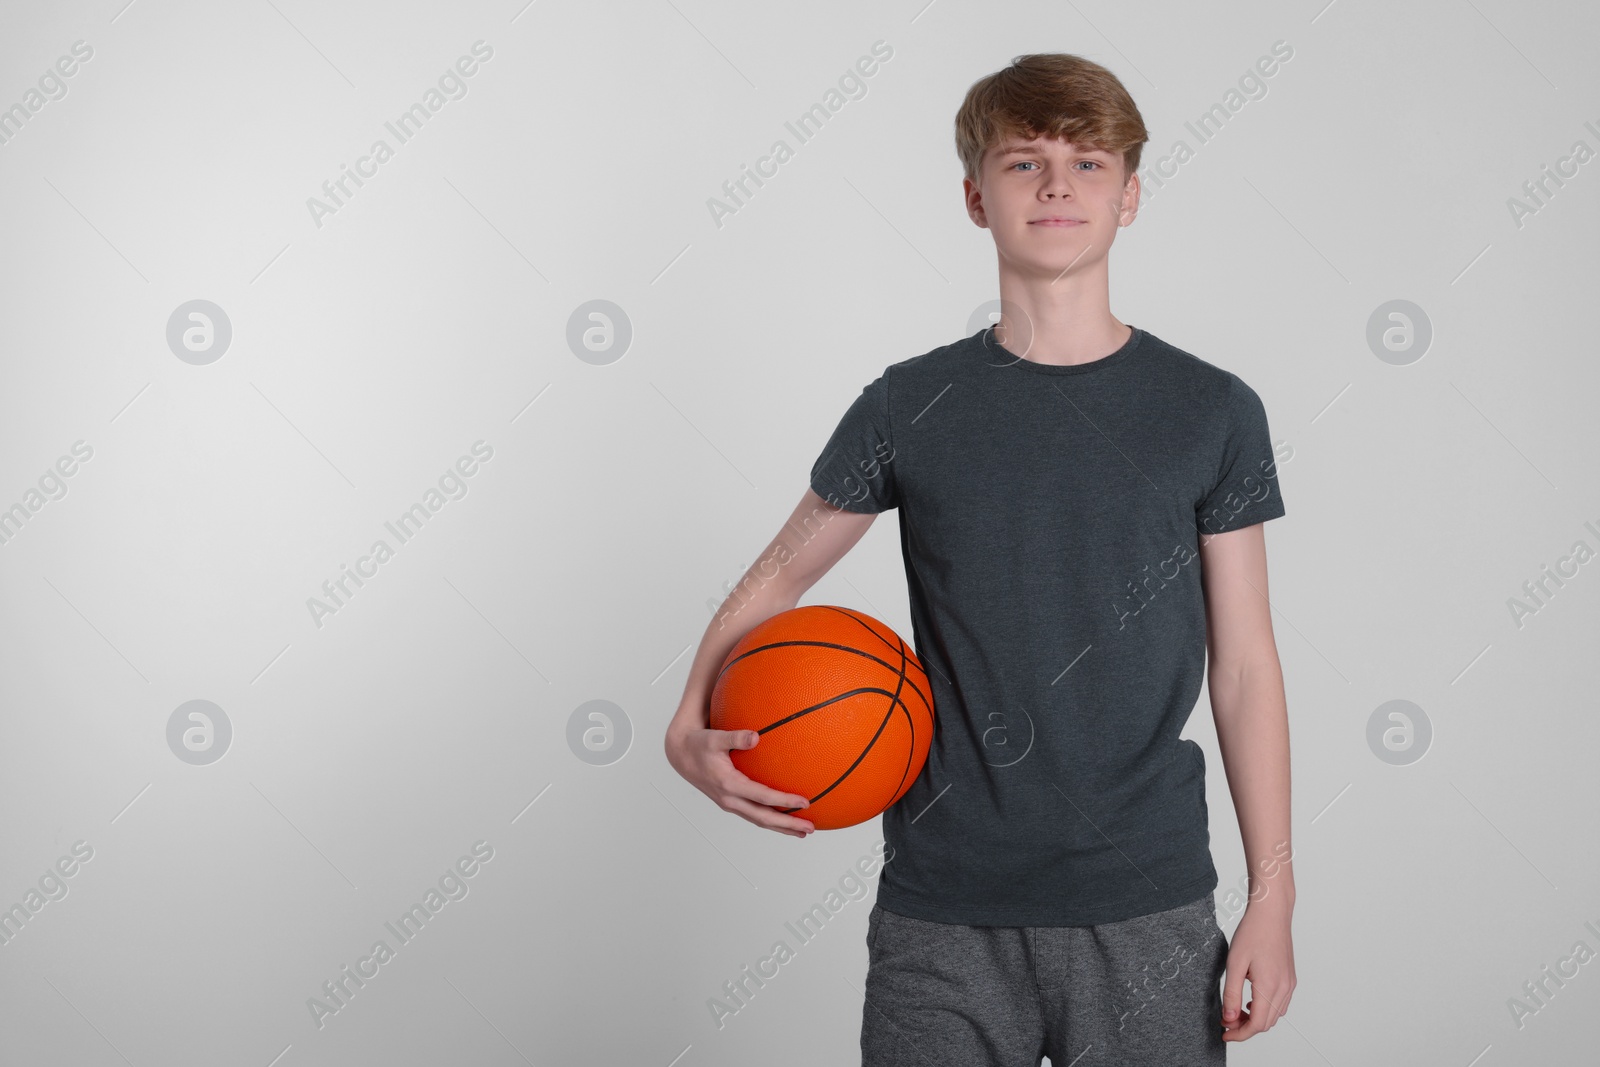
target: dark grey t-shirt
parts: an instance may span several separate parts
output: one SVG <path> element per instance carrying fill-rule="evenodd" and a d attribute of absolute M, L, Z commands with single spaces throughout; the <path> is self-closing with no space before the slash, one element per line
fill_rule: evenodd
<path fill-rule="evenodd" d="M 1213 891 L 1219 880 L 1210 855 L 1202 749 L 1179 736 L 1198 698 L 1207 659 L 1198 539 L 1285 515 L 1263 404 L 1240 378 L 1136 328 L 1118 351 L 1084 365 L 1054 366 L 1017 358 L 993 340 L 993 328 L 887 367 L 851 404 L 811 471 L 811 486 L 821 497 L 856 513 L 898 508 L 914 645 L 929 675 L 937 719 L 926 766 L 905 796 L 881 817 L 893 860 L 882 870 L 877 901 L 888 911 L 928 920 L 972 925 L 1073 926 L 1113 922 L 1179 906 Z"/>

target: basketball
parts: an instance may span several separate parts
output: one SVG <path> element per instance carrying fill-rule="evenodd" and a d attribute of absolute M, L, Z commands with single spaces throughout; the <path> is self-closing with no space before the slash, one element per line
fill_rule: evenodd
<path fill-rule="evenodd" d="M 786 610 L 757 625 L 732 648 L 720 668 L 710 700 L 709 727 L 720 730 L 755 730 L 761 737 L 754 748 L 730 750 L 730 759 L 742 774 L 769 787 L 809 798 L 808 809 L 774 808 L 810 821 L 819 830 L 852 826 L 877 816 L 903 796 L 926 764 L 935 722 L 928 679 L 916 654 L 889 626 L 859 611 L 831 605 L 813 605 Z"/>

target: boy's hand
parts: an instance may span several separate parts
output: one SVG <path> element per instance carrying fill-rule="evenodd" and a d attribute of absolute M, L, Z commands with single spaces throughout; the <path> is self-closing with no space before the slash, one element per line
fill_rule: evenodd
<path fill-rule="evenodd" d="M 1224 1041 L 1242 1041 L 1271 1028 L 1286 1011 L 1296 982 L 1292 951 L 1291 924 L 1292 909 L 1279 899 L 1264 898 L 1248 905 L 1231 942 L 1226 965 L 1222 1019 Z M 1240 1011 L 1245 977 L 1250 979 L 1252 996 L 1247 1011 Z"/>
<path fill-rule="evenodd" d="M 753 730 L 719 730 L 708 728 L 668 729 L 665 747 L 669 762 L 680 775 L 709 797 L 723 810 L 734 813 L 759 826 L 801 838 L 816 830 L 809 821 L 773 810 L 780 807 L 803 808 L 809 805 L 808 798 L 779 791 L 748 778 L 735 767 L 729 754 L 730 749 L 750 749 L 758 743 L 759 735 Z"/>

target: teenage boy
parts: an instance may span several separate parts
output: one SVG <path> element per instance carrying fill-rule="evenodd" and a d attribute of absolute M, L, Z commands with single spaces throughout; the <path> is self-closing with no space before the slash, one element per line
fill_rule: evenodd
<path fill-rule="evenodd" d="M 756 733 L 707 729 L 707 706 L 717 667 L 733 644 L 759 622 L 789 608 L 859 540 L 878 513 L 897 507 L 914 642 L 932 685 L 937 724 L 924 772 L 882 819 L 889 856 L 870 917 L 861 1046 L 866 1067 L 979 1064 L 1144 1067 L 1226 1063 L 1226 1045 L 1272 1027 L 1293 992 L 1289 750 L 1284 688 L 1271 623 L 1262 522 L 1285 514 L 1263 404 L 1240 378 L 1119 320 L 1108 309 L 1108 254 L 1118 229 L 1135 220 L 1141 189 L 1136 171 L 1148 131 L 1124 85 L 1106 68 L 1075 55 L 1027 55 L 972 85 L 955 121 L 967 214 L 994 236 L 1002 311 L 992 327 L 888 367 L 851 404 L 812 469 L 809 489 L 787 523 L 706 631 L 664 746 L 672 766 L 723 808 L 765 828 L 804 837 L 806 798 L 764 787 L 737 772 L 727 752 L 756 745 Z M 1217 923 L 1201 746 L 1179 735 L 1197 700 L 1209 653 L 1209 695 L 1249 872 L 1249 902 L 1230 943 Z"/>

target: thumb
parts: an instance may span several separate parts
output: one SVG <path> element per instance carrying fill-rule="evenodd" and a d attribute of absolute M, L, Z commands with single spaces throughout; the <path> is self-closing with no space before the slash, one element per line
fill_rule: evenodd
<path fill-rule="evenodd" d="M 1222 1003 L 1224 1021 L 1233 1022 L 1239 1018 L 1245 973 L 1242 959 L 1237 966 L 1231 959 L 1227 964 Z"/>
<path fill-rule="evenodd" d="M 759 734 L 753 730 L 727 731 L 729 748 L 748 749 L 756 746 L 759 741 Z"/>

